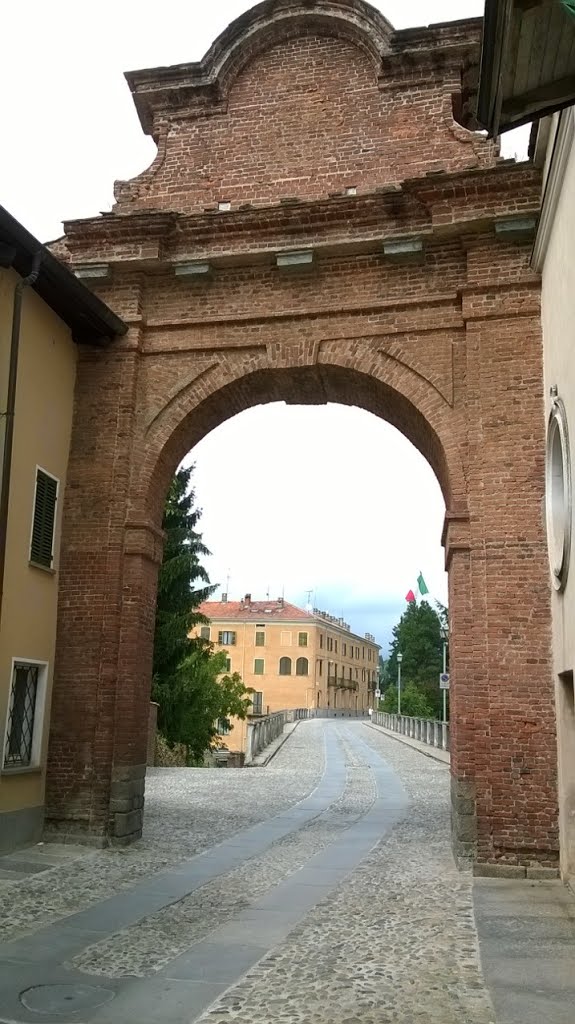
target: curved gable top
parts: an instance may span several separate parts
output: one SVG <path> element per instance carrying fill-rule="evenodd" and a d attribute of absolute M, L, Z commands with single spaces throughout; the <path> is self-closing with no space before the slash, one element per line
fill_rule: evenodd
<path fill-rule="evenodd" d="M 363 0 L 300 0 L 294 3 L 289 0 L 267 0 L 251 9 L 231 23 L 217 39 L 203 59 L 199 62 L 125 73 L 143 128 L 147 134 L 154 135 L 155 116 L 164 114 L 207 92 L 212 100 L 224 100 L 234 80 L 251 59 L 281 42 L 307 32 L 332 35 L 353 42 L 372 58 L 375 72 L 379 71 L 382 55 L 390 50 L 393 28 L 380 12 Z"/>

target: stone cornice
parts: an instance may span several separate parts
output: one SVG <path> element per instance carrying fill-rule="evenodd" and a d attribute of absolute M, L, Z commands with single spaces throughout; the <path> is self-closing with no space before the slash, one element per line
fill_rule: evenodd
<path fill-rule="evenodd" d="M 65 226 L 68 262 L 73 266 L 101 263 L 133 270 L 204 259 L 221 266 L 274 262 L 277 253 L 310 247 L 325 257 L 381 253 L 385 241 L 418 237 L 427 245 L 459 237 L 463 246 L 474 233 L 492 231 L 495 220 L 538 212 L 540 173 L 530 164 L 504 164 L 488 169 L 473 169 L 453 174 L 439 172 L 359 196 L 339 196 L 308 202 L 296 198 L 268 207 L 248 206 L 224 213 L 212 209 L 196 215 L 139 211 L 132 214 L 111 214 L 92 219 L 68 222 Z"/>

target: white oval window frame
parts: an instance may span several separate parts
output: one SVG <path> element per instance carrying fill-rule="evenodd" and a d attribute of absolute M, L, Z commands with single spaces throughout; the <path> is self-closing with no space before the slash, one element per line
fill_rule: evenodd
<path fill-rule="evenodd" d="M 563 591 L 566 585 L 568 576 L 571 550 L 572 524 L 572 483 L 569 435 L 567 417 L 562 399 L 556 398 L 553 403 L 548 422 L 546 452 L 546 512 L 549 558 L 553 583 L 556 590 Z"/>

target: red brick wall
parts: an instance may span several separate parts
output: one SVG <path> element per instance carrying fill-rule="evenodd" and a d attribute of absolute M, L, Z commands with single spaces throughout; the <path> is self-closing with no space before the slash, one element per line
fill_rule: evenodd
<path fill-rule="evenodd" d="M 209 78 L 210 64 L 144 75 L 133 85 L 143 123 L 167 140 L 153 171 L 120 188 L 117 213 L 68 225 L 64 254 L 71 264 L 109 262 L 111 275 L 96 290 L 129 324 L 129 334 L 109 349 L 85 352 L 79 370 L 74 435 L 65 507 L 59 634 L 49 776 L 50 818 L 59 828 L 126 840 L 139 834 L 161 517 L 167 485 L 179 461 L 200 438 L 227 418 L 261 402 L 355 404 L 389 420 L 419 448 L 437 473 L 447 506 L 446 552 L 450 578 L 454 838 L 459 852 L 490 862 L 553 866 L 557 860 L 556 756 L 550 654 L 549 589 L 542 515 L 544 429 L 538 282 L 529 269 L 530 238 L 503 244 L 494 232 L 497 219 L 537 211 L 539 182 L 533 169 L 496 162 L 491 145 L 459 131 L 447 114 L 466 50 L 480 39 L 477 23 L 397 34 L 377 25 L 361 46 L 350 19 L 365 9 L 359 0 L 322 0 L 289 27 L 283 0 L 245 17 L 231 37 L 255 48 L 226 73 L 220 91 Z M 284 274 L 276 268 L 274 253 L 287 248 L 313 247 L 316 261 L 311 274 Z M 399 265 L 385 257 L 382 243 L 400 236 L 424 239 L 422 263 Z M 201 280 L 175 278 L 174 264 L 195 258 L 209 259 L 214 272 Z M 255 46 L 248 30 L 264 9 L 268 46 Z M 234 203 L 230 213 L 204 212 L 218 198 Z M 358 186 L 358 196 L 329 196 L 347 185 Z M 338 9 L 318 32 L 316 13 Z M 223 59 L 225 39 L 209 60 Z"/>

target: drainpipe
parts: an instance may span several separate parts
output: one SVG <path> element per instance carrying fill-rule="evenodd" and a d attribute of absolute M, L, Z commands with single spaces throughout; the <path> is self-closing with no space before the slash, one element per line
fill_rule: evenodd
<path fill-rule="evenodd" d="M 26 287 L 34 285 L 39 275 L 43 254 L 40 250 L 34 255 L 30 274 L 17 283 L 14 294 L 11 341 L 6 411 L 4 415 L 5 421 L 5 429 L 0 498 L 0 621 L 1 619 L 7 535 L 14 425 L 21 320 L 23 293 Z"/>

